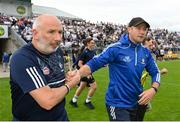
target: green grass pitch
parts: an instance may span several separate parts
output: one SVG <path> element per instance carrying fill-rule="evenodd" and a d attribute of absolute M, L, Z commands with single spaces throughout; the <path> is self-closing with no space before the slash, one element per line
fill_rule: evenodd
<path fill-rule="evenodd" d="M 160 69 L 164 67 L 168 68 L 168 74 L 164 76 L 161 77 L 161 85 L 158 92 L 155 96 L 151 103 L 152 103 L 152 110 L 146 113 L 145 118 L 144 120 L 151 121 L 155 121 L 153 120 L 160 121 L 172 121 L 170 120 L 176 121 L 180 121 L 180 60 L 176 60 L 172 61 L 168 61 L 158 62 L 158 65 Z M 93 104 L 95 105 L 95 109 L 94 110 L 90 110 L 85 106 L 84 105 L 84 101 L 86 97 L 87 92 L 87 88 L 84 90 L 78 100 L 78 103 L 79 107 L 77 108 L 72 107 L 69 103 L 70 99 L 73 97 L 76 88 L 72 89 L 71 91 L 66 98 L 66 107 L 70 121 L 108 121 L 108 116 L 106 111 L 105 102 L 105 92 L 107 88 L 108 84 L 108 73 L 107 68 L 102 68 L 94 74 L 96 80 L 98 85 L 97 90 L 92 99 Z M 12 120 L 11 107 L 10 89 L 9 86 L 9 78 L 3 78 L 1 79 L 0 80 L 0 121 L 7 120 Z M 148 88 L 150 79 L 148 79 L 148 83 L 146 83 L 146 87 Z"/>

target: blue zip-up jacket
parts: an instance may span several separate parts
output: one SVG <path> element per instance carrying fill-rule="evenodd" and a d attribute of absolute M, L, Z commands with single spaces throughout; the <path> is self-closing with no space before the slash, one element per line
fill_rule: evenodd
<path fill-rule="evenodd" d="M 106 48 L 102 53 L 96 56 L 86 64 L 91 68 L 91 72 L 93 72 L 97 70 L 107 64 L 109 64 L 109 74 L 110 80 L 107 92 L 106 93 L 106 104 L 122 108 L 136 108 L 137 106 L 137 102 L 139 99 L 138 95 L 142 94 L 143 88 L 140 81 L 142 74 L 143 70 L 146 69 L 149 73 L 152 78 L 152 82 L 156 82 L 160 83 L 160 74 L 157 66 L 149 50 L 141 45 L 142 44 L 136 44 L 129 40 L 128 34 L 124 34 L 117 43 L 115 43 Z"/>

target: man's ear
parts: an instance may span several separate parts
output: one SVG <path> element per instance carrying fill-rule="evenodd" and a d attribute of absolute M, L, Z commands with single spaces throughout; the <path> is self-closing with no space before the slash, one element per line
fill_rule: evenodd
<path fill-rule="evenodd" d="M 38 40 L 38 34 L 39 34 L 37 30 L 35 29 L 30 30 L 32 31 L 33 35 L 33 39 Z"/>
<path fill-rule="evenodd" d="M 132 27 L 127 27 L 127 32 L 129 33 L 132 29 Z"/>

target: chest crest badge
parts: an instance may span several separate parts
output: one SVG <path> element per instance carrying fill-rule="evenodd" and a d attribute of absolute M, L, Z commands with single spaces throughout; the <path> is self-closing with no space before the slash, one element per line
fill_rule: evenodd
<path fill-rule="evenodd" d="M 43 70 L 43 74 L 45 75 L 49 75 L 50 73 L 50 69 L 48 67 L 44 67 Z"/>
<path fill-rule="evenodd" d="M 145 64 L 145 59 L 143 58 L 142 57 L 141 64 Z"/>
<path fill-rule="evenodd" d="M 132 61 L 131 60 L 130 56 L 125 56 L 123 59 L 123 61 L 128 63 Z"/>

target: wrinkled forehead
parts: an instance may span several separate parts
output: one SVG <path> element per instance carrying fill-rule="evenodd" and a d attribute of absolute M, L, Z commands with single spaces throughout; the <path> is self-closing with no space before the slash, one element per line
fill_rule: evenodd
<path fill-rule="evenodd" d="M 62 25 L 59 19 L 55 16 L 46 15 L 42 15 L 40 16 L 35 20 L 34 24 L 34 28 L 37 29 L 43 29 L 52 28 L 52 27 L 57 29 L 59 29 L 57 28 L 62 29 Z"/>
<path fill-rule="evenodd" d="M 46 19 L 42 21 L 42 25 L 40 26 L 45 27 L 49 27 L 60 28 L 61 30 L 62 26 L 62 25 L 59 19 L 53 18 L 46 18 Z"/>

